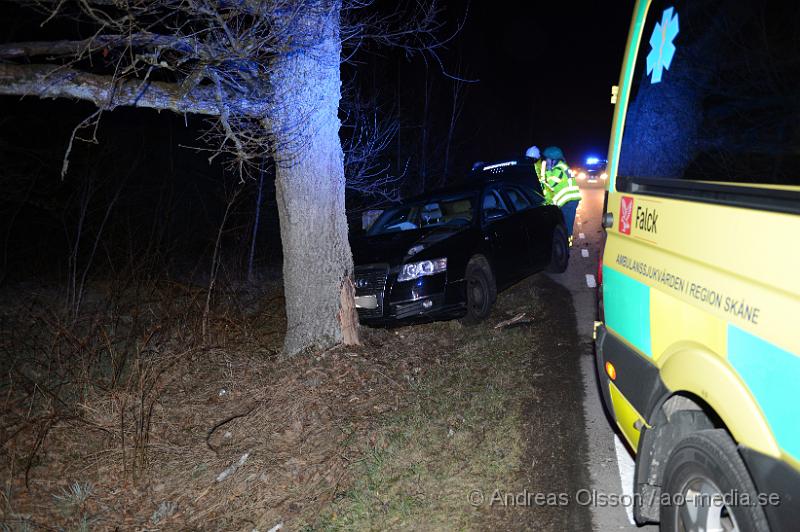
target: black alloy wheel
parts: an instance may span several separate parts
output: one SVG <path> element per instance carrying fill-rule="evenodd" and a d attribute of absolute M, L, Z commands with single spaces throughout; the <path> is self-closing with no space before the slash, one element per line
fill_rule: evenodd
<path fill-rule="evenodd" d="M 568 266 L 569 258 L 569 246 L 567 234 L 564 225 L 560 224 L 554 228 L 551 249 L 551 256 L 547 271 L 554 273 L 561 273 L 565 272 Z"/>
<path fill-rule="evenodd" d="M 478 256 L 471 259 L 466 269 L 465 280 L 467 314 L 460 320 L 466 325 L 474 325 L 484 320 L 489 316 L 493 304 L 496 298 L 496 287 L 490 266 L 484 257 Z"/>

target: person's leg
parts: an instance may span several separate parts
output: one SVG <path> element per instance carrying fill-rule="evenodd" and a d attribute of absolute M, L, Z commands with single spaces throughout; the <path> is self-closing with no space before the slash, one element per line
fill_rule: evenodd
<path fill-rule="evenodd" d="M 561 207 L 562 213 L 564 217 L 565 224 L 569 238 L 573 233 L 573 227 L 575 220 L 577 207 L 579 202 L 577 201 L 570 201 Z"/>

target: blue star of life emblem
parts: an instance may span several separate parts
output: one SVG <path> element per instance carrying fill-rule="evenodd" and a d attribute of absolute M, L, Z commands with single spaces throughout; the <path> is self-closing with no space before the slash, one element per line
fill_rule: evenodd
<path fill-rule="evenodd" d="M 663 71 L 669 68 L 676 50 L 675 46 L 673 42 L 679 31 L 678 13 L 674 13 L 674 9 L 671 7 L 664 10 L 662 16 L 661 23 L 657 23 L 650 38 L 649 42 L 651 49 L 646 59 L 647 65 L 647 75 L 652 74 L 651 83 L 655 84 L 661 82 Z"/>

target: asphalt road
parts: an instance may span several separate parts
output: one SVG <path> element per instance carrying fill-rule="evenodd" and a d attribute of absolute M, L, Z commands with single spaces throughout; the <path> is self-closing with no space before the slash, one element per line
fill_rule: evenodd
<path fill-rule="evenodd" d="M 582 197 L 575 223 L 569 269 L 563 274 L 550 276 L 559 283 L 570 290 L 577 328 L 577 344 L 580 351 L 580 363 L 584 388 L 584 424 L 591 492 L 597 495 L 598 503 L 590 505 L 593 529 L 601 531 L 622 530 L 657 530 L 656 526 L 636 527 L 632 519 L 631 508 L 617 504 L 603 504 L 602 499 L 608 497 L 631 496 L 633 491 L 633 456 L 616 432 L 612 422 L 604 410 L 595 371 L 592 333 L 597 310 L 596 280 L 598 259 L 603 234 L 600 222 L 603 207 L 604 189 L 596 187 L 582 189 Z"/>

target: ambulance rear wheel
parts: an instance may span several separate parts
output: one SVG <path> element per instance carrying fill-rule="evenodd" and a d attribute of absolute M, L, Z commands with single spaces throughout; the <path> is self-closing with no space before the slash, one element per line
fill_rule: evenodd
<path fill-rule="evenodd" d="M 547 270 L 552 273 L 563 273 L 568 268 L 569 254 L 569 247 L 566 229 L 563 225 L 557 225 L 553 232 L 550 261 Z"/>
<path fill-rule="evenodd" d="M 726 431 L 721 429 L 700 430 L 683 438 L 675 447 L 668 458 L 665 470 L 663 495 L 670 494 L 666 502 L 662 496 L 660 507 L 660 531 L 687 532 L 711 530 L 749 532 L 769 530 L 763 508 L 753 503 L 758 500 L 758 494 L 734 443 Z"/>

